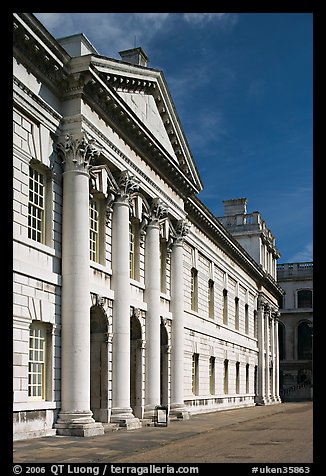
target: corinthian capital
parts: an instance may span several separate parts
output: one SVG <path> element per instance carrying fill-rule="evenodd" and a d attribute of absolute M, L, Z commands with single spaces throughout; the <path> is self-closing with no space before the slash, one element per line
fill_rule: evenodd
<path fill-rule="evenodd" d="M 82 133 L 79 137 L 67 134 L 62 142 L 59 142 L 56 147 L 58 155 L 61 160 L 65 170 L 83 170 L 88 171 L 92 160 L 100 154 L 100 147 L 97 145 L 95 140 L 90 138 L 86 133 Z"/>
<path fill-rule="evenodd" d="M 190 224 L 185 220 L 178 220 L 178 221 L 175 227 L 175 234 L 174 239 L 175 237 L 174 243 L 177 244 L 183 243 L 185 236 L 189 233 L 190 229 Z"/>
<path fill-rule="evenodd" d="M 164 206 L 164 203 L 158 198 L 154 198 L 151 205 L 150 210 L 149 218 L 150 220 L 149 224 L 154 225 L 159 225 L 159 221 L 166 216 L 168 212 L 168 208 Z"/>
<path fill-rule="evenodd" d="M 137 179 L 133 176 L 131 176 L 127 170 L 121 172 L 120 177 L 118 182 L 118 186 L 117 199 L 124 202 L 128 202 L 130 194 L 136 191 L 138 191 L 139 187 L 139 180 Z"/>

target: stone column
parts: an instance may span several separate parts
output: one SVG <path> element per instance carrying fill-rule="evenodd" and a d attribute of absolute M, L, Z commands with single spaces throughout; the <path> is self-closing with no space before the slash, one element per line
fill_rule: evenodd
<path fill-rule="evenodd" d="M 280 394 L 279 389 L 279 381 L 280 377 L 279 370 L 279 341 L 278 328 L 279 322 L 280 312 L 276 312 L 275 315 L 274 321 L 275 329 L 275 401 L 277 402 L 281 402 Z"/>
<path fill-rule="evenodd" d="M 160 269 L 160 238 L 159 234 L 160 228 L 160 219 L 166 216 L 167 210 L 159 199 L 155 198 L 152 203 L 150 212 L 149 221 L 146 230 L 145 253 L 145 301 L 147 302 L 146 323 L 146 358 L 145 367 L 146 371 L 145 390 L 145 405 L 144 418 L 155 419 L 155 407 L 160 404 L 160 377 L 161 373 L 160 364 Z"/>
<path fill-rule="evenodd" d="M 270 345 L 270 308 L 267 304 L 265 307 L 265 389 L 266 403 L 270 402 L 271 400 L 270 376 L 270 349 L 269 351 Z"/>
<path fill-rule="evenodd" d="M 271 356 L 272 368 L 271 391 L 271 401 L 275 402 L 276 394 L 276 357 L 275 350 L 276 352 L 275 341 L 275 325 L 274 310 L 271 314 L 271 321 L 270 319 L 271 325 L 270 333 L 271 347 Z"/>
<path fill-rule="evenodd" d="M 129 258 L 129 199 L 130 193 L 138 188 L 138 183 L 133 178 L 129 176 L 128 171 L 123 171 L 120 176 L 119 187 L 113 207 L 112 226 L 112 288 L 114 291 L 113 318 L 112 323 L 113 328 L 112 351 L 112 400 L 111 421 L 129 429 L 139 428 L 141 425 L 140 420 L 134 417 L 130 404 L 130 281 Z"/>
<path fill-rule="evenodd" d="M 259 405 L 263 405 L 266 403 L 265 396 L 265 356 L 264 351 L 265 353 L 264 318 L 264 308 L 265 304 L 260 298 L 258 301 L 257 325 L 258 329 L 258 390 L 258 394 L 255 402 Z"/>
<path fill-rule="evenodd" d="M 189 419 L 189 413 L 186 409 L 184 403 L 184 308 L 184 287 L 183 264 L 183 240 L 190 229 L 184 220 L 180 220 L 177 224 L 176 229 L 176 235 L 171 256 L 171 300 L 172 324 L 171 369 L 171 394 L 170 417 L 180 419 Z"/>
<path fill-rule="evenodd" d="M 61 409 L 58 420 L 55 426 L 58 435 L 92 436 L 104 433 L 102 423 L 95 423 L 90 408 L 90 278 L 89 255 L 89 174 L 90 160 L 100 152 L 84 133 L 77 136 L 67 135 L 64 142 L 58 144 L 57 148 L 58 154 L 62 161 L 64 170 L 63 177 L 63 211 L 62 234 L 62 328 L 61 351 Z"/>

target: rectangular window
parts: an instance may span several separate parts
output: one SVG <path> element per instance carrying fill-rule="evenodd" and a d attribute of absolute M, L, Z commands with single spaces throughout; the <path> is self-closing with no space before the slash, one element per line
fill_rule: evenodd
<path fill-rule="evenodd" d="M 224 394 L 228 394 L 228 361 L 229 360 L 225 359 L 224 364 Z"/>
<path fill-rule="evenodd" d="M 199 354 L 195 353 L 194 353 L 192 357 L 192 392 L 194 395 L 198 395 L 198 368 L 199 358 Z"/>
<path fill-rule="evenodd" d="M 167 256 L 167 244 L 165 240 L 161 240 L 160 243 L 160 289 L 162 293 L 166 293 L 166 280 L 167 268 L 166 264 Z"/>
<path fill-rule="evenodd" d="M 239 299 L 237 296 L 235 299 L 235 329 L 238 330 L 239 330 Z"/>
<path fill-rule="evenodd" d="M 31 325 L 29 339 L 29 357 L 28 380 L 28 395 L 31 399 L 40 400 L 45 400 L 45 382 L 46 354 L 46 331 L 40 324 L 36 323 Z"/>
<path fill-rule="evenodd" d="M 97 262 L 99 262 L 99 214 L 98 205 L 95 200 L 91 200 L 89 206 L 89 232 L 90 260 Z"/>
<path fill-rule="evenodd" d="M 236 393 L 238 394 L 240 391 L 240 363 L 238 362 L 236 362 Z"/>
<path fill-rule="evenodd" d="M 131 279 L 135 279 L 135 231 L 134 226 L 131 222 L 129 225 L 129 261 L 130 277 Z"/>
<path fill-rule="evenodd" d="M 227 295 L 227 291 L 225 288 L 223 291 L 223 297 L 222 310 L 223 324 L 227 325 L 228 323 L 228 304 Z"/>
<path fill-rule="evenodd" d="M 248 395 L 249 391 L 249 364 L 246 364 L 246 392 Z"/>
<path fill-rule="evenodd" d="M 209 379 L 210 393 L 211 395 L 215 394 L 215 357 L 211 356 L 209 360 Z"/>
<path fill-rule="evenodd" d="M 44 175 L 30 167 L 29 170 L 29 191 L 28 214 L 28 237 L 40 243 L 44 243 L 44 228 L 45 210 L 44 206 L 45 190 L 45 184 Z"/>
<path fill-rule="evenodd" d="M 245 304 L 245 334 L 248 334 L 249 332 L 249 308 L 248 304 Z"/>
<path fill-rule="evenodd" d="M 258 329 L 257 316 L 257 312 L 255 309 L 254 314 L 254 337 L 257 338 L 258 336 Z"/>
<path fill-rule="evenodd" d="M 198 310 L 198 273 L 196 269 L 192 267 L 191 274 L 191 310 L 196 311 Z"/>
<path fill-rule="evenodd" d="M 214 281 L 210 279 L 208 282 L 208 315 L 210 318 L 214 318 Z"/>

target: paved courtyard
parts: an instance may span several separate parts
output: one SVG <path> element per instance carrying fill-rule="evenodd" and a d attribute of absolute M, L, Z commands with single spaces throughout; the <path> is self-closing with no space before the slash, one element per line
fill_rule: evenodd
<path fill-rule="evenodd" d="M 146 427 L 136 430 L 121 430 L 109 431 L 102 436 L 86 438 L 54 436 L 13 442 L 13 463 L 172 463 L 288 463 L 301 464 L 313 462 L 313 402 L 299 402 L 297 403 L 283 403 L 267 406 L 260 406 L 195 415 L 186 421 L 171 421 L 167 427 Z"/>

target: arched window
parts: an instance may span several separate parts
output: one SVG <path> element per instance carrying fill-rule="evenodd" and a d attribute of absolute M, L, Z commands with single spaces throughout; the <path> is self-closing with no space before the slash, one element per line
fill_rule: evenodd
<path fill-rule="evenodd" d="M 280 360 L 284 360 L 285 358 L 285 327 L 282 322 L 278 322 L 278 331 L 279 349 L 279 358 Z"/>
<path fill-rule="evenodd" d="M 223 324 L 227 325 L 228 323 L 228 300 L 227 293 L 228 293 L 226 289 L 224 289 L 223 292 L 222 310 L 222 312 Z"/>
<path fill-rule="evenodd" d="M 240 390 L 240 362 L 236 362 L 236 393 L 238 394 Z"/>
<path fill-rule="evenodd" d="M 228 394 L 228 361 L 226 358 L 224 361 L 224 394 Z"/>
<path fill-rule="evenodd" d="M 215 394 L 215 357 L 213 356 L 212 355 L 209 359 L 209 383 L 210 395 Z"/>
<path fill-rule="evenodd" d="M 194 395 L 198 395 L 198 387 L 199 377 L 198 373 L 199 365 L 199 355 L 198 353 L 194 353 L 192 356 L 192 392 Z"/>
<path fill-rule="evenodd" d="M 297 294 L 297 298 L 298 308 L 312 308 L 312 290 L 308 289 L 301 289 L 303 290 L 298 290 Z"/>
<path fill-rule="evenodd" d="M 248 334 L 249 332 L 249 308 L 248 304 L 245 304 L 245 334 Z"/>
<path fill-rule="evenodd" d="M 235 297 L 235 329 L 238 330 L 239 330 L 239 298 L 237 297 Z"/>
<path fill-rule="evenodd" d="M 312 360 L 312 325 L 308 322 L 301 322 L 298 327 L 298 360 Z"/>
<path fill-rule="evenodd" d="M 213 318 L 214 318 L 214 281 L 210 279 L 208 281 L 208 317 Z"/>

